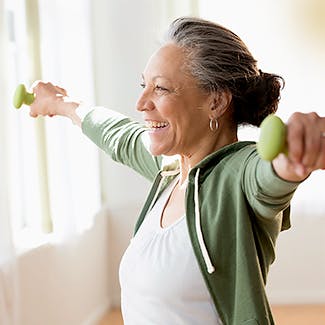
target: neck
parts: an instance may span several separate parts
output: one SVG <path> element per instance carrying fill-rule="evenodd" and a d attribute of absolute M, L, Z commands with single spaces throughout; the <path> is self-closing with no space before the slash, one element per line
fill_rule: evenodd
<path fill-rule="evenodd" d="M 225 146 L 238 141 L 237 134 L 236 132 L 231 134 L 231 135 L 220 132 L 220 135 L 215 134 L 215 142 L 206 142 L 201 144 L 194 150 L 192 154 L 181 154 L 180 157 L 180 183 L 179 181 L 180 186 L 187 184 L 187 180 L 190 170 L 201 161 L 209 155 Z"/>

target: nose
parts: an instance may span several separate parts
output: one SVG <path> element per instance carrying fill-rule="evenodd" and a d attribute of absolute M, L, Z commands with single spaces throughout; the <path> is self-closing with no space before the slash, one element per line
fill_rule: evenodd
<path fill-rule="evenodd" d="M 140 111 L 141 112 L 146 111 L 150 111 L 154 109 L 155 107 L 154 103 L 150 97 L 150 96 L 146 90 L 144 89 L 140 96 L 139 97 L 136 103 L 136 110 Z"/>

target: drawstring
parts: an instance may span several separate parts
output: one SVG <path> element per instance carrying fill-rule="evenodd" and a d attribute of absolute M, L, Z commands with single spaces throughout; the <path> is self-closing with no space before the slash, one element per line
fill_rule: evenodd
<path fill-rule="evenodd" d="M 199 202 L 199 177 L 200 169 L 198 168 L 196 172 L 195 179 L 195 191 L 194 195 L 195 213 L 195 226 L 198 239 L 200 248 L 202 254 L 209 274 L 213 273 L 216 270 L 212 263 L 208 252 L 204 242 L 201 226 L 201 222 Z M 179 173 L 179 170 L 175 170 L 171 171 L 162 171 L 161 174 L 162 177 L 160 181 L 153 199 L 150 206 L 148 210 L 149 211 L 151 210 L 160 192 L 163 183 L 164 177 L 173 176 Z"/>
<path fill-rule="evenodd" d="M 153 200 L 151 202 L 149 209 L 146 211 L 150 211 L 155 203 L 158 196 L 160 192 L 163 182 L 163 181 L 165 177 L 177 175 L 179 172 L 179 170 L 173 170 L 169 171 L 162 171 L 161 174 L 162 178 L 160 180 L 156 191 Z"/>
<path fill-rule="evenodd" d="M 204 242 L 201 226 L 200 208 L 199 205 L 199 177 L 200 169 L 198 168 L 195 175 L 195 191 L 194 195 L 195 209 L 195 226 L 200 248 L 209 274 L 213 273 L 215 270 L 215 268 L 212 263 L 208 252 Z"/>

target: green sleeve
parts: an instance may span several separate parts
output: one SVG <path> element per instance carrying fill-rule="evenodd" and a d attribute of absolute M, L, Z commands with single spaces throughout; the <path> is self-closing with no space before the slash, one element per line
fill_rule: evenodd
<path fill-rule="evenodd" d="M 160 169 L 162 157 L 155 157 L 150 154 L 144 143 L 145 133 L 145 129 L 140 123 L 136 122 L 121 114 L 101 107 L 96 108 L 86 115 L 82 122 L 82 132 L 89 137 L 97 146 L 103 150 L 115 161 L 130 167 L 149 180 L 152 181 Z"/>
<path fill-rule="evenodd" d="M 284 210 L 284 215 L 288 214 L 291 199 L 296 189 L 300 183 L 286 181 L 280 178 L 275 172 L 270 162 L 265 161 L 260 158 L 255 150 L 253 150 L 246 160 L 242 178 L 242 185 L 247 199 L 255 214 L 264 218 L 273 218 L 277 216 L 279 212 Z"/>

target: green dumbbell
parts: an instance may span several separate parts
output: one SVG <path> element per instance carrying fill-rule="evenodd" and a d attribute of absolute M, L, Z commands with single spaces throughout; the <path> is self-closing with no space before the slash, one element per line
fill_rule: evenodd
<path fill-rule="evenodd" d="M 259 141 L 257 144 L 257 150 L 261 158 L 268 161 L 272 161 L 275 158 L 281 153 L 287 154 L 286 135 L 286 126 L 282 120 L 278 117 L 272 114 L 263 120 L 261 124 Z"/>
<path fill-rule="evenodd" d="M 16 89 L 14 95 L 13 100 L 13 104 L 15 108 L 19 109 L 23 104 L 30 105 L 32 104 L 35 98 L 35 95 L 32 93 L 27 92 L 26 88 L 23 84 L 19 84 Z"/>

